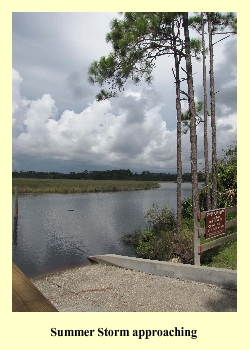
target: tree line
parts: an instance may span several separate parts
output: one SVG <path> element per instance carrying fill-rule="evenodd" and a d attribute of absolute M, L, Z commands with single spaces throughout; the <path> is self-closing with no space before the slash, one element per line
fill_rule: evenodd
<path fill-rule="evenodd" d="M 118 170 L 92 171 L 86 170 L 82 172 L 69 172 L 69 173 L 51 172 L 22 171 L 19 172 L 15 170 L 12 174 L 12 178 L 28 178 L 51 179 L 65 179 L 88 180 L 122 180 L 155 181 L 159 182 L 162 181 L 177 182 L 177 174 L 173 173 L 153 173 L 149 171 L 142 171 L 141 173 L 133 172 L 129 170 L 120 169 Z M 192 178 L 190 173 L 182 173 L 182 182 L 191 182 Z M 205 176 L 203 172 L 198 172 L 198 182 L 204 182 Z"/>

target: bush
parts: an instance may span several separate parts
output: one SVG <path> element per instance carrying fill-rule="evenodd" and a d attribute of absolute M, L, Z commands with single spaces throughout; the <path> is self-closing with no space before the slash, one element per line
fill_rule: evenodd
<path fill-rule="evenodd" d="M 135 248 L 136 247 L 138 246 L 139 239 L 139 235 L 140 231 L 135 231 L 134 233 L 130 234 L 125 234 L 121 237 L 121 241 L 126 244 Z"/>
<path fill-rule="evenodd" d="M 193 213 L 192 198 L 186 198 L 186 199 L 182 201 L 182 217 L 185 219 L 192 219 L 193 217 Z"/>
<path fill-rule="evenodd" d="M 149 259 L 165 261 L 170 259 L 172 251 L 172 246 L 173 234 L 167 232 L 161 231 L 156 234 L 152 229 L 146 230 L 146 229 L 141 231 L 139 238 L 138 244 L 135 251 L 138 257 Z"/>
<path fill-rule="evenodd" d="M 171 258 L 175 257 L 179 258 L 180 261 L 185 264 L 193 264 L 194 262 L 194 238 L 193 231 L 189 229 L 185 228 L 184 227 L 180 233 L 180 234 L 175 235 L 173 243 Z"/>
<path fill-rule="evenodd" d="M 153 208 L 148 211 L 145 216 L 148 222 L 151 229 L 153 230 L 154 234 L 160 233 L 163 231 L 171 231 L 174 233 L 178 232 L 177 231 L 177 222 L 175 213 L 172 211 L 166 206 L 165 206 L 160 210 L 158 206 L 153 204 Z"/>
<path fill-rule="evenodd" d="M 185 220 L 181 233 L 177 235 L 177 225 L 175 213 L 164 206 L 161 211 L 157 206 L 153 206 L 153 208 L 147 212 L 145 216 L 147 218 L 150 228 L 141 230 L 138 236 L 138 242 L 135 248 L 135 252 L 138 257 L 149 259 L 164 261 L 168 261 L 174 258 L 178 258 L 179 261 L 185 263 L 193 263 L 193 233 L 192 220 Z"/>

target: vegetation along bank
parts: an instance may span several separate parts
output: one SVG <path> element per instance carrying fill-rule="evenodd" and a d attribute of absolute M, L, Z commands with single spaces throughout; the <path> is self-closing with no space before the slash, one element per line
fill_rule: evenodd
<path fill-rule="evenodd" d="M 23 178 L 13 178 L 12 185 L 12 192 L 16 191 L 15 190 L 15 186 L 18 186 L 18 193 L 84 193 L 103 192 L 116 191 L 139 190 L 145 190 L 159 187 L 159 184 L 156 182 L 146 181 L 112 180 L 92 180 L 84 181 L 80 180 L 60 179 L 45 179 Z"/>
<path fill-rule="evenodd" d="M 182 203 L 182 226 L 181 231 L 177 234 L 177 220 L 176 213 L 170 210 L 165 206 L 162 208 L 155 206 L 146 213 L 145 217 L 148 222 L 148 227 L 138 232 L 125 234 L 122 238 L 123 242 L 133 246 L 137 257 L 166 261 L 170 260 L 183 263 L 194 264 L 194 248 L 193 244 L 194 238 L 194 225 L 192 213 L 192 198 L 187 198 Z M 217 168 L 218 174 L 218 184 L 217 188 L 218 202 L 218 208 L 222 208 L 237 205 L 237 146 L 233 143 L 225 152 L 223 157 L 218 160 Z M 237 269 L 237 239 L 216 247 L 203 253 L 201 257 L 201 264 L 209 266 L 233 269 Z M 199 194 L 200 211 L 206 211 L 206 189 L 204 185 Z M 226 236 L 237 231 L 237 225 L 227 228 Z M 236 213 L 227 214 L 227 221 L 232 220 L 236 217 Z M 210 178 L 210 185 L 212 188 L 212 178 Z M 201 239 L 201 244 L 204 243 Z"/>

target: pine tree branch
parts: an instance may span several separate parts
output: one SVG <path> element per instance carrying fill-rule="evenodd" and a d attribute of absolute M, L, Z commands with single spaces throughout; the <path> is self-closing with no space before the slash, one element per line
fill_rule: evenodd
<path fill-rule="evenodd" d="M 189 97 L 188 94 L 189 93 L 184 92 L 186 91 L 180 90 L 181 93 L 186 96 Z"/>
<path fill-rule="evenodd" d="M 213 42 L 213 46 L 217 43 L 231 36 L 229 35 L 219 40 L 214 43 Z"/>

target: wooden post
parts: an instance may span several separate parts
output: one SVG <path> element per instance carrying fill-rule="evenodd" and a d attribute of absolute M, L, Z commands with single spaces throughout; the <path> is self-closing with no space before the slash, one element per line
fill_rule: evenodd
<path fill-rule="evenodd" d="M 198 212 L 195 212 L 194 217 L 194 264 L 200 266 L 200 253 L 199 251 L 200 243 L 199 228 L 200 224 L 199 226 Z"/>
<path fill-rule="evenodd" d="M 17 227 L 18 211 L 18 188 L 19 187 L 15 186 L 15 199 L 14 216 L 14 245 L 16 245 L 17 239 Z"/>
<path fill-rule="evenodd" d="M 14 218 L 18 218 L 18 186 L 15 186 L 15 201 L 14 214 Z"/>

